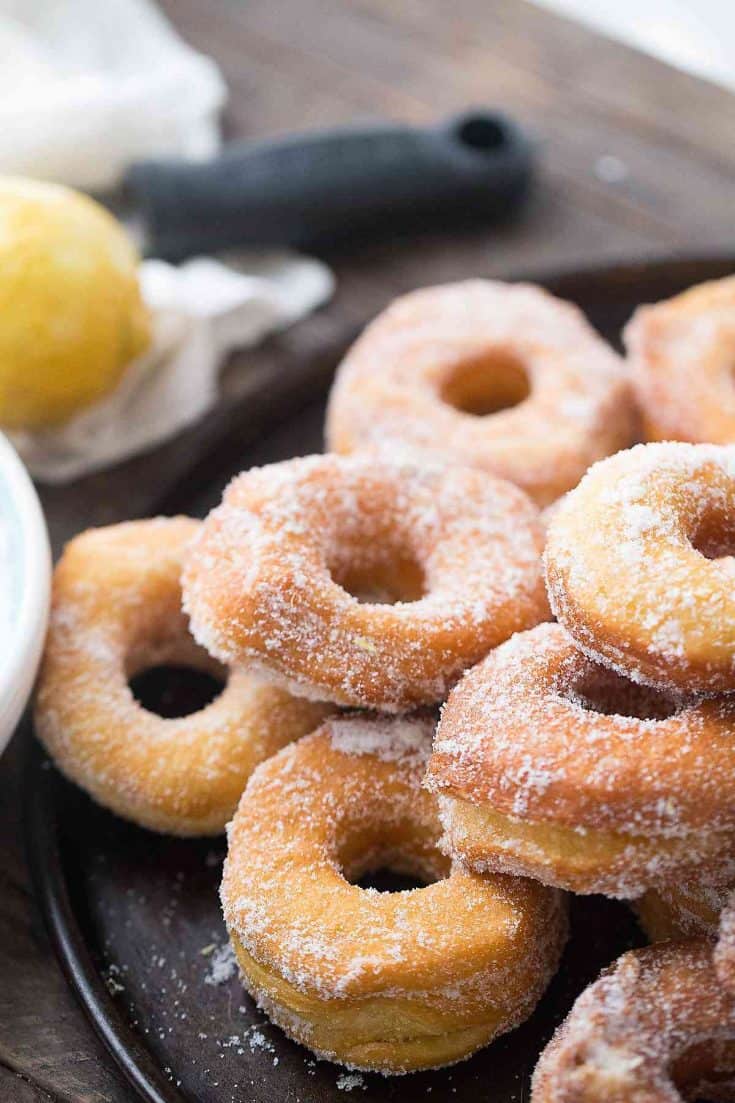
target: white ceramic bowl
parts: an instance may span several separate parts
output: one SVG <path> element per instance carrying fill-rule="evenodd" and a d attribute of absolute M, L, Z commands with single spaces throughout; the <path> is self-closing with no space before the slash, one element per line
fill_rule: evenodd
<path fill-rule="evenodd" d="M 46 629 L 50 596 L 51 558 L 47 529 L 39 501 L 28 473 L 7 439 L 0 433 L 0 752 L 5 748 L 30 697 L 42 649 Z"/>

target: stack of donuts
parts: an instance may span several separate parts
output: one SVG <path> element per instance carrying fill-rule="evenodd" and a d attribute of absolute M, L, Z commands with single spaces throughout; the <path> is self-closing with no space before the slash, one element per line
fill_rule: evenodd
<path fill-rule="evenodd" d="M 363 333 L 338 370 L 327 413 L 327 452 L 243 472 L 203 523 L 183 517 L 134 522 L 86 532 L 70 543 L 56 569 L 51 623 L 36 701 L 36 731 L 60 768 L 100 803 L 147 828 L 184 835 L 229 833 L 221 893 L 224 917 L 246 988 L 272 1021 L 319 1056 L 361 1070 L 401 1073 L 458 1062 L 528 1017 L 557 967 L 566 936 L 567 893 L 600 893 L 632 901 L 653 946 L 626 954 L 581 996 L 540 1059 L 532 1087 L 534 1103 L 668 1103 L 679 1098 L 735 1099 L 735 883 L 735 424 L 735 279 L 638 311 L 626 331 L 627 361 L 615 355 L 574 307 L 532 286 L 477 281 L 419 291 L 397 301 Z M 226 682 L 221 695 L 196 714 L 166 719 L 144 709 L 129 686 L 136 673 L 167 662 L 203 669 Z M 415 879 L 416 888 L 380 893 L 360 880 L 383 868 Z"/>

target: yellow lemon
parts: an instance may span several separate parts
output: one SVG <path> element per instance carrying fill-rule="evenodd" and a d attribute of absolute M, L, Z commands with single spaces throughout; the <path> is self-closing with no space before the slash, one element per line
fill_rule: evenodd
<path fill-rule="evenodd" d="M 67 188 L 13 177 L 0 177 L 0 425 L 10 429 L 55 426 L 115 388 L 128 363 L 150 343 L 150 317 L 142 301 L 137 273 L 138 255 L 120 225 L 101 205 Z"/>

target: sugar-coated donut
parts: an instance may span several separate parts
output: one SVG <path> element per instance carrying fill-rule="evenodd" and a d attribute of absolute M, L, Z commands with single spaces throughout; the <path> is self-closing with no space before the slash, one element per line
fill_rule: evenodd
<path fill-rule="evenodd" d="M 555 969 L 566 933 L 566 908 L 562 895 L 523 879 L 482 877 L 451 867 L 436 845 L 440 830 L 434 799 L 420 787 L 434 725 L 424 718 L 355 717 L 329 719 L 320 730 L 285 749 L 254 772 L 229 830 L 229 847 L 222 884 L 223 913 L 247 988 L 274 1022 L 321 1057 L 359 1069 L 398 1073 L 455 1063 L 522 1021 L 531 1011 Z M 353 883 L 368 872 L 386 868 L 426 883 L 425 887 L 387 893 Z"/>
<path fill-rule="evenodd" d="M 295 698 L 240 671 L 231 669 L 222 693 L 204 709 L 181 718 L 165 719 L 141 707 L 127 684 L 137 672 L 166 663 L 177 663 L 223 675 L 222 668 L 193 642 L 181 606 L 180 573 L 183 553 L 200 523 L 183 517 L 126 523 L 85 532 L 70 542 L 55 570 L 50 624 L 39 682 L 35 713 L 36 731 L 58 766 L 100 803 L 142 826 L 181 835 L 220 833 L 233 812 L 250 773 L 261 760 L 317 726 L 326 715 L 327 707 Z"/>
<path fill-rule="evenodd" d="M 636 681 L 689 693 L 735 691 L 735 560 L 731 553 L 735 544 L 735 447 L 665 443 L 642 445 L 597 463 L 565 498 L 550 523 L 545 555 L 547 582 L 552 609 L 577 642 L 590 655 Z"/>
<path fill-rule="evenodd" d="M 713 961 L 719 981 L 735 995 L 735 891 L 732 887 L 735 877 L 731 874 L 726 884 L 715 884 L 696 882 L 682 885 L 676 884 L 664 890 L 647 892 L 635 905 L 639 920 L 647 935 L 654 941 L 667 939 L 680 940 L 695 937 L 709 938 L 714 944 Z"/>
<path fill-rule="evenodd" d="M 508 636 L 549 616 L 539 559 L 544 539 L 536 508 L 518 488 L 476 470 L 441 465 L 424 468 L 357 456 L 322 455 L 288 461 L 245 472 L 231 483 L 220 506 L 209 515 L 184 570 L 184 599 L 196 639 L 221 661 L 250 664 L 298 693 L 342 704 L 396 711 L 441 700 L 460 673 Z"/>
<path fill-rule="evenodd" d="M 665 943 L 626 953 L 577 999 L 569 1015 L 542 1054 L 533 1077 L 531 1103 L 680 1103 L 684 1100 L 732 1101 L 735 1097 L 735 1001 L 719 983 L 712 962 L 712 948 L 707 942 Z"/>
<path fill-rule="evenodd" d="M 713 954 L 713 958 L 718 978 L 723 985 L 731 994 L 735 995 L 735 890 L 729 896 L 724 905 L 719 920 L 716 945 Z"/>
<path fill-rule="evenodd" d="M 338 453 L 411 447 L 502 476 L 525 490 L 539 505 L 546 505 L 575 485 L 590 463 L 631 443 L 635 434 L 632 397 L 623 362 L 597 334 L 577 308 L 532 285 L 475 280 L 416 291 L 397 300 L 368 327 L 341 364 L 329 401 L 326 433 L 328 446 Z"/>
<path fill-rule="evenodd" d="M 718 932 L 721 914 L 731 893 L 731 887 L 735 881 L 735 870 L 731 870 L 729 877 L 713 882 L 707 879 L 677 880 L 664 887 L 646 892 L 634 905 L 640 924 L 651 941 L 680 940 L 696 937 L 716 939 Z"/>
<path fill-rule="evenodd" d="M 735 276 L 697 286 L 667 301 L 638 308 L 624 332 L 633 384 L 642 415 L 642 428 L 646 440 L 675 440 L 696 443 L 735 444 L 735 389 L 733 385 L 733 365 L 735 361 Z"/>
<path fill-rule="evenodd" d="M 723 867 L 729 871 L 735 843 L 735 697 L 683 701 L 631 683 L 586 658 L 559 624 L 545 624 L 513 637 L 465 675 L 444 706 L 427 775 L 427 786 L 440 795 L 448 850 L 471 868 L 521 874 L 580 893 L 598 892 L 632 899 L 651 887 L 668 885 L 673 877 L 712 876 Z"/>

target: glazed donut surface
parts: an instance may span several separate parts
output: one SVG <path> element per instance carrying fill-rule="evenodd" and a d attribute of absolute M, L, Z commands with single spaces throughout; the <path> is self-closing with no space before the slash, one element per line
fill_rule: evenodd
<path fill-rule="evenodd" d="M 569 1015 L 542 1054 L 532 1079 L 531 1103 L 679 1103 L 685 1100 L 731 1101 L 735 1096 L 735 1002 L 719 984 L 712 962 L 712 948 L 707 942 L 666 943 L 626 953 L 577 999 Z"/>
<path fill-rule="evenodd" d="M 132 522 L 88 531 L 70 541 L 54 573 L 50 626 L 40 675 L 35 710 L 36 732 L 61 770 L 103 805 L 147 828 L 182 835 L 221 833 L 236 806 L 247 779 L 258 762 L 290 741 L 316 728 L 329 709 L 294 697 L 241 671 L 226 672 L 192 640 L 181 606 L 180 571 L 185 548 L 199 528 L 199 522 L 180 517 Z M 180 718 L 166 719 L 145 709 L 134 697 L 128 682 L 139 671 L 171 662 L 227 677 L 223 692 L 203 710 Z"/>
<path fill-rule="evenodd" d="M 427 775 L 427 785 L 440 795 L 448 849 L 473 868 L 521 874 L 577 892 L 601 892 L 612 896 L 635 897 L 651 886 L 667 885 L 671 878 L 730 869 L 735 836 L 735 700 L 731 698 L 685 701 L 648 690 L 598 666 L 579 651 L 560 624 L 544 624 L 510 639 L 464 676 L 444 706 Z"/>
<path fill-rule="evenodd" d="M 722 444 L 735 443 L 735 389 L 733 385 L 733 365 L 735 361 L 735 276 L 697 286 L 667 301 L 638 308 L 624 332 L 633 384 L 642 414 L 644 438 L 648 440 L 668 440 Z"/>
<path fill-rule="evenodd" d="M 576 484 L 590 463 L 631 443 L 634 438 L 633 404 L 623 364 L 576 308 L 531 285 L 475 280 L 419 290 L 397 300 L 366 329 L 340 366 L 329 401 L 326 435 L 329 448 L 342 454 L 366 449 L 391 452 L 411 447 L 430 456 L 440 455 L 503 477 L 523 488 L 540 506 L 548 504 Z"/>
<path fill-rule="evenodd" d="M 396 711 L 441 700 L 461 672 L 509 635 L 548 616 L 540 558 L 543 536 L 536 509 L 519 489 L 475 470 L 441 466 L 423 469 L 365 458 L 326 455 L 288 461 L 243 473 L 231 483 L 220 506 L 209 515 L 184 571 L 184 597 L 195 637 L 223 662 L 248 663 L 299 693 L 340 704 Z"/>
<path fill-rule="evenodd" d="M 735 558 L 730 554 L 735 544 L 735 447 L 665 443 L 639 446 L 596 464 L 560 505 L 550 524 L 545 554 L 547 584 L 552 610 L 586 653 L 634 680 L 687 693 L 715 693 L 735 690 Z"/>
<path fill-rule="evenodd" d="M 528 1016 L 556 966 L 565 935 L 566 917 L 562 895 L 525 881 L 501 877 L 483 878 L 451 867 L 436 845 L 440 830 L 433 798 L 419 787 L 431 741 L 432 722 L 422 719 L 354 716 L 334 719 L 265 763 L 254 773 L 231 825 L 222 888 L 223 913 L 249 991 L 274 1022 L 321 1057 L 361 1069 L 397 1073 L 455 1063 Z M 393 893 L 361 888 L 355 882 L 365 873 L 383 868 L 416 877 L 427 886 Z"/>

